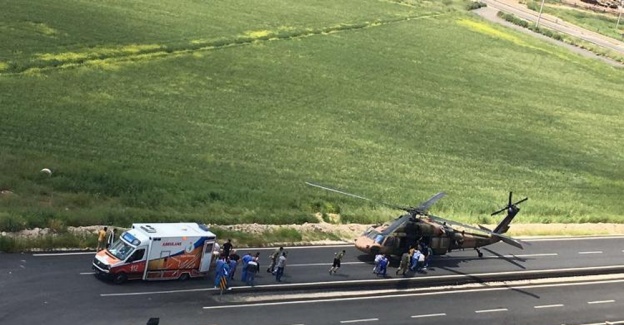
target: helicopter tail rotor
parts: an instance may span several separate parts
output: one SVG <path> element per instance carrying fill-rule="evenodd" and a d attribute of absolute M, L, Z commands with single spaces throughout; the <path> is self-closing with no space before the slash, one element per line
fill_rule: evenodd
<path fill-rule="evenodd" d="M 507 210 L 507 215 L 493 231 L 493 233 L 498 234 L 502 234 L 507 232 L 509 228 L 511 222 L 520 210 L 517 205 L 529 199 L 525 198 L 514 203 L 513 204 L 513 194 L 510 190 L 508 201 L 508 204 L 503 208 L 491 214 L 492 216 L 500 213 Z M 505 241 L 502 238 L 500 239 Z"/>
<path fill-rule="evenodd" d="M 515 212 L 519 211 L 519 208 L 517 208 L 517 205 L 524 202 L 528 200 L 528 196 L 523 199 L 514 203 L 512 203 L 512 199 L 513 193 L 511 190 L 509 194 L 508 204 L 504 207 L 503 208 L 492 213 L 491 216 L 493 216 L 507 210 L 510 211 L 512 210 L 510 209 L 518 210 Z"/>

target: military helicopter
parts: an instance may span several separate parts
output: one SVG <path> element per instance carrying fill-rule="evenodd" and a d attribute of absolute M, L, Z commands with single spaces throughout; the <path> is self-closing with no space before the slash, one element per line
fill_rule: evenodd
<path fill-rule="evenodd" d="M 380 253 L 385 254 L 399 256 L 408 251 L 410 247 L 420 241 L 431 247 L 434 255 L 443 255 L 454 250 L 460 250 L 471 248 L 476 250 L 479 257 L 484 257 L 479 248 L 501 241 L 518 248 L 523 249 L 522 242 L 504 234 L 509 230 L 511 222 L 520 210 L 517 205 L 528 200 L 528 197 L 512 203 L 512 192 L 510 192 L 507 205 L 501 209 L 492 213 L 492 217 L 506 210 L 507 215 L 493 231 L 481 225 L 478 228 L 432 215 L 428 213 L 429 208 L 447 194 L 443 192 L 438 193 L 416 207 L 406 207 L 374 201 L 368 198 L 309 182 L 305 184 L 315 187 L 390 207 L 396 209 L 406 211 L 407 213 L 386 224 L 371 227 L 355 240 L 355 247 L 365 253 L 375 255 Z"/>

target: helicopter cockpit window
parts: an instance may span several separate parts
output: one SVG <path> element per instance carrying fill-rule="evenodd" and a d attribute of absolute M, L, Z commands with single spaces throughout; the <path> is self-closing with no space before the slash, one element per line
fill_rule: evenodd
<path fill-rule="evenodd" d="M 394 246 L 395 240 L 396 238 L 392 236 L 389 237 L 388 236 L 384 242 L 383 241 L 383 246 L 387 247 L 391 247 Z"/>
<path fill-rule="evenodd" d="M 381 234 L 377 231 L 373 229 L 374 230 L 372 230 L 368 233 L 367 233 L 366 237 L 367 237 L 374 240 L 378 235 L 379 235 Z"/>

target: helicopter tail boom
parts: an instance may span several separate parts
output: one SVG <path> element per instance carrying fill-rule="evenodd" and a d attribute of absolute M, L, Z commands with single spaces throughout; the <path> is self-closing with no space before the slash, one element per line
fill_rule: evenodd
<path fill-rule="evenodd" d="M 510 245 L 514 246 L 518 248 L 523 249 L 523 247 L 521 243 L 515 239 L 511 237 L 501 234 L 492 232 L 491 235 L 492 236 Z"/>

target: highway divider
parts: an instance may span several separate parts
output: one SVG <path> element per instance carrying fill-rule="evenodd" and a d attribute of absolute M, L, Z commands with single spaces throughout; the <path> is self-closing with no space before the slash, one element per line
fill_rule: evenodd
<path fill-rule="evenodd" d="M 232 292 L 254 292 L 305 291 L 367 290 L 376 289 L 407 289 L 459 285 L 475 283 L 497 282 L 554 278 L 564 278 L 603 275 L 624 273 L 624 265 L 605 266 L 538 270 L 514 271 L 489 273 L 461 274 L 434 276 L 423 274 L 412 277 L 339 281 L 333 281 L 302 283 L 284 283 L 252 286 L 232 287 Z"/>

